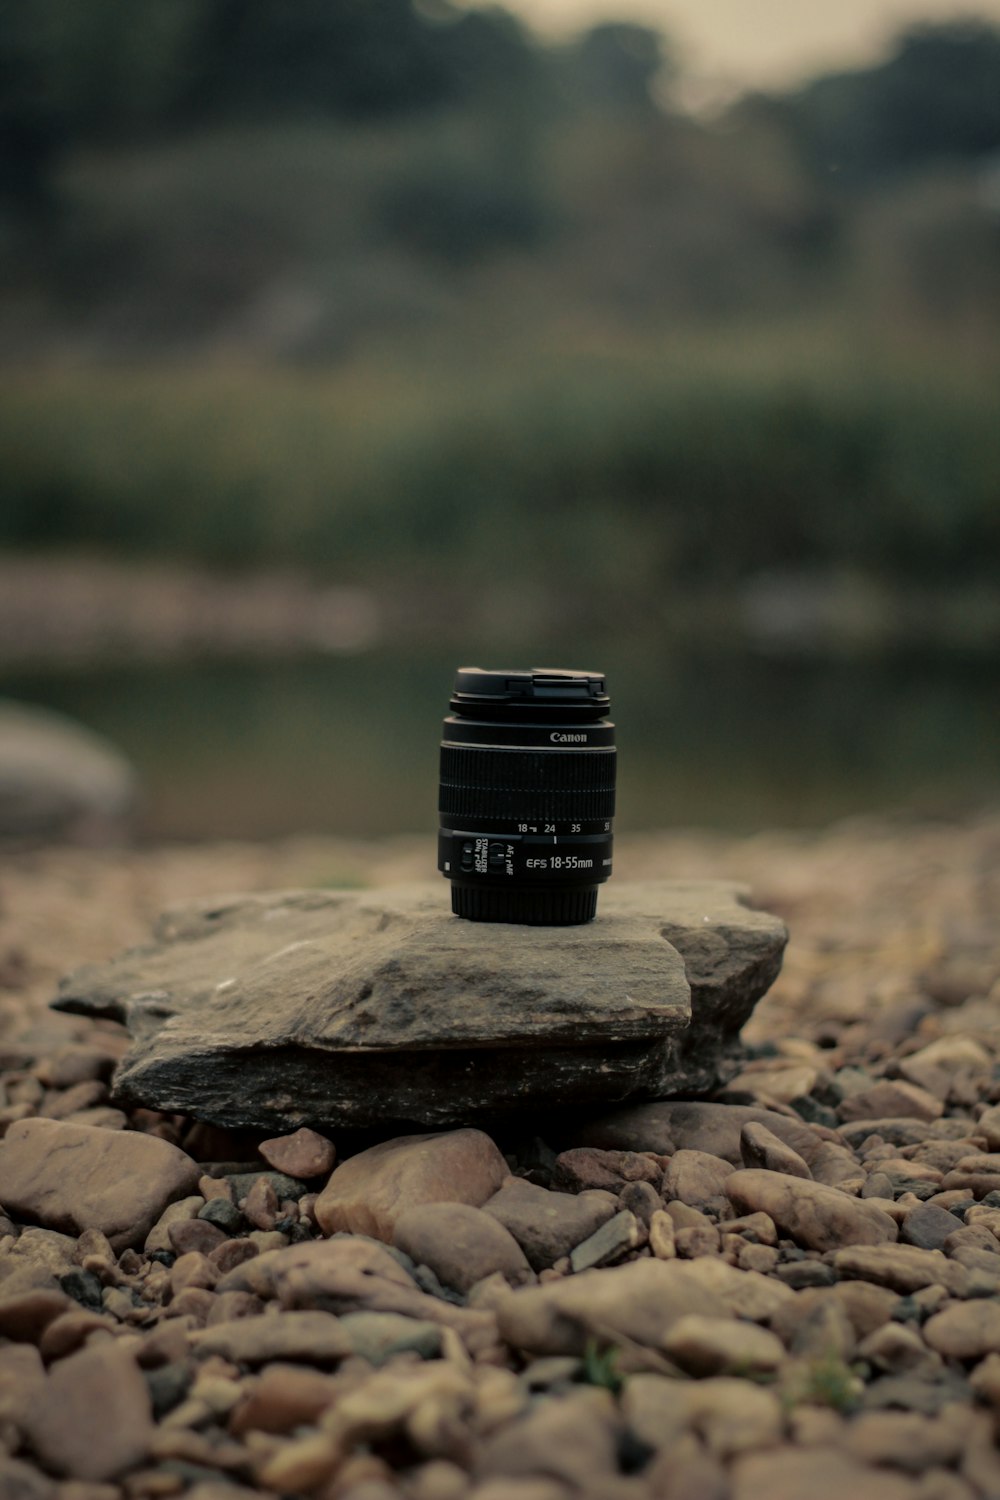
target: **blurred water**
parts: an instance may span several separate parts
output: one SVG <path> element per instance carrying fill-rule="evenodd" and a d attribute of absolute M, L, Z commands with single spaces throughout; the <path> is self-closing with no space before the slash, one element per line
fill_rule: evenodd
<path fill-rule="evenodd" d="M 1000 702 L 996 661 L 896 657 L 819 663 L 746 654 L 684 654 L 646 644 L 637 649 L 563 649 L 560 664 L 606 671 L 619 735 L 620 830 L 696 825 L 743 830 L 774 826 L 815 826 L 852 813 L 886 810 L 951 816 L 1000 799 Z M 7 676 L 0 692 L 60 709 L 108 736 L 134 761 L 146 790 L 141 829 L 147 838 L 262 837 L 305 831 L 368 835 L 431 830 L 436 824 L 437 745 L 455 665 L 473 659 L 486 666 L 518 665 L 501 652 L 459 648 L 410 655 L 388 650 L 352 658 L 127 668 Z"/>

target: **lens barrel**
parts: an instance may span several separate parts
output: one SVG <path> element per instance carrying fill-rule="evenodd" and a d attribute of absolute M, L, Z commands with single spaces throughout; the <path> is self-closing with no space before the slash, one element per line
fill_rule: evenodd
<path fill-rule="evenodd" d="M 459 669 L 441 744 L 439 804 L 440 822 L 438 868 L 452 883 L 452 912 L 469 920 L 567 926 L 587 922 L 595 916 L 599 885 L 611 875 L 616 757 L 613 725 L 606 717 L 609 705 L 603 673 L 558 669 L 487 670 L 473 667 Z"/>

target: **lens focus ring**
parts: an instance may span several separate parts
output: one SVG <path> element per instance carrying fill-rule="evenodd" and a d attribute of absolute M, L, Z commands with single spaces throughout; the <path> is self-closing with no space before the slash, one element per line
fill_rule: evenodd
<path fill-rule="evenodd" d="M 615 750 L 562 751 L 441 746 L 439 811 L 443 817 L 457 818 L 585 820 L 612 818 L 615 810 Z"/>

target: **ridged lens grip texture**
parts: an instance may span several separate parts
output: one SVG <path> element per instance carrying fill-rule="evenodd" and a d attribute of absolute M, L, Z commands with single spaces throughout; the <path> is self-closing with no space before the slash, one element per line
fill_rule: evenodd
<path fill-rule="evenodd" d="M 612 818 L 615 810 L 615 750 L 528 749 L 443 745 L 441 749 L 439 811 L 444 818 L 578 821 Z"/>

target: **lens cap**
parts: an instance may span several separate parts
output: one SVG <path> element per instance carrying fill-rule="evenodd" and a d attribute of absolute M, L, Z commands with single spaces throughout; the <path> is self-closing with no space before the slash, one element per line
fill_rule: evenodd
<path fill-rule="evenodd" d="M 603 714 L 609 706 L 604 674 L 593 672 L 552 668 L 517 669 L 511 670 L 462 667 L 456 674 L 453 702 L 454 707 L 470 706 L 477 703 L 489 706 L 508 704 L 513 706 L 550 707 L 579 706 L 589 711 L 598 710 Z"/>

